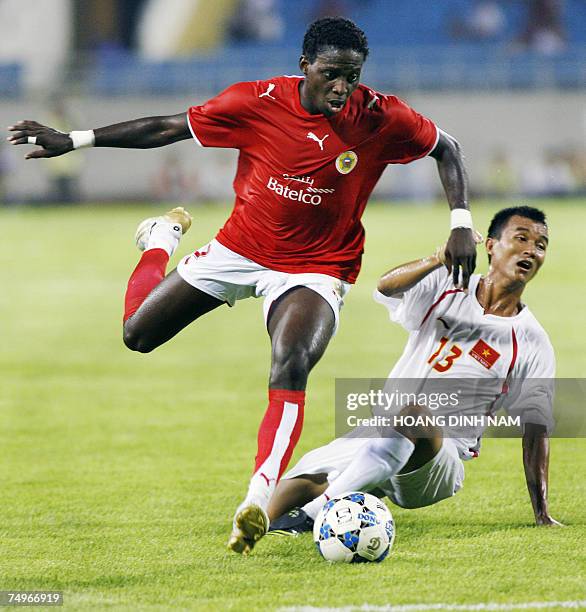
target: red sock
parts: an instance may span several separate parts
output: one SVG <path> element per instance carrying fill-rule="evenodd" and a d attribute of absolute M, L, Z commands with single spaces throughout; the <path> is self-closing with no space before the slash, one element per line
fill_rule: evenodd
<path fill-rule="evenodd" d="M 169 254 L 163 249 L 156 248 L 145 251 L 129 280 L 125 297 L 125 309 L 123 321 L 125 321 L 135 313 L 155 286 L 159 284 L 165 275 L 166 267 L 169 260 Z"/>
<path fill-rule="evenodd" d="M 269 405 L 260 426 L 258 434 L 258 450 L 255 462 L 255 473 L 259 472 L 269 485 L 271 480 L 277 482 L 288 465 L 294 449 L 300 437 L 303 425 L 305 396 L 305 391 L 298 391 L 269 389 Z"/>

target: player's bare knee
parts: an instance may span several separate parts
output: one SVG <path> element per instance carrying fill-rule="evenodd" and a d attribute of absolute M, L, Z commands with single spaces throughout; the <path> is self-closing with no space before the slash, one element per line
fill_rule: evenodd
<path fill-rule="evenodd" d="M 426 406 L 415 404 L 411 404 L 406 406 L 401 410 L 399 414 L 403 416 L 409 416 L 415 418 L 415 419 L 421 416 L 431 416 L 432 413 L 430 411 Z"/>
<path fill-rule="evenodd" d="M 124 325 L 123 332 L 123 341 L 126 347 L 133 351 L 143 353 L 149 353 L 157 347 L 136 330 L 137 329 L 128 322 Z"/>
<path fill-rule="evenodd" d="M 306 350 L 293 349 L 285 352 L 277 352 L 273 354 L 273 360 L 271 368 L 270 382 L 271 386 L 292 389 L 304 388 L 307 380 L 310 368 L 310 361 L 309 354 Z"/>
<path fill-rule="evenodd" d="M 419 439 L 441 438 L 441 433 L 436 426 L 431 424 L 433 415 L 431 411 L 425 406 L 415 404 L 404 407 L 399 413 L 399 421 L 396 420 L 394 429 L 415 443 Z"/>

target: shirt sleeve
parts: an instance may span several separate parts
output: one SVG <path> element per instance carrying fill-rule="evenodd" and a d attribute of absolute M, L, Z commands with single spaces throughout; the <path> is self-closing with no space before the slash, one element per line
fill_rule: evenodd
<path fill-rule="evenodd" d="M 519 364 L 519 368 L 513 368 L 513 378 L 510 382 L 509 391 L 505 397 L 504 406 L 505 412 L 511 416 L 519 416 L 522 428 L 528 423 L 546 426 L 548 434 L 552 433 L 554 427 L 553 406 L 555 387 L 555 356 L 553 348 L 544 331 L 525 348 L 520 345 L 519 352 L 527 350 L 527 358 Z"/>
<path fill-rule="evenodd" d="M 386 124 L 381 133 L 381 140 L 384 144 L 382 151 L 382 162 L 389 164 L 396 163 L 405 164 L 424 157 L 433 151 L 439 139 L 439 130 L 431 120 L 418 113 L 400 99 L 393 96 L 383 96 L 382 107 L 386 117 Z"/>
<path fill-rule="evenodd" d="M 221 93 L 202 105 L 190 107 L 187 113 L 188 124 L 193 137 L 200 146 L 210 147 L 241 148 L 245 145 L 250 129 L 250 114 L 249 110 L 251 98 L 254 94 L 254 83 L 238 83 L 229 87 Z"/>
<path fill-rule="evenodd" d="M 443 292 L 451 286 L 450 276 L 443 265 L 428 275 L 400 297 L 388 297 L 375 290 L 373 299 L 388 308 L 390 321 L 401 324 L 407 331 L 415 331 L 419 329 L 424 318 L 429 309 Z"/>

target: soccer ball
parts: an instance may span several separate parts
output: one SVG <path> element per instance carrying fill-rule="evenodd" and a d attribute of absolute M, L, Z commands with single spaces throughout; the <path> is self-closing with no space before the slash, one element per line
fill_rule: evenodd
<path fill-rule="evenodd" d="M 351 563 L 384 561 L 390 551 L 394 541 L 395 533 L 394 523 L 391 513 L 384 503 L 372 494 L 359 492 L 353 492 L 327 501 L 314 522 L 313 538 L 320 553 L 327 561 Z"/>

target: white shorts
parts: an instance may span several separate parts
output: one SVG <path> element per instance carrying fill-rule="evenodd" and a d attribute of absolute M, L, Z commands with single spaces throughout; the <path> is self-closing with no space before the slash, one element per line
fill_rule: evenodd
<path fill-rule="evenodd" d="M 464 466 L 459 457 L 456 445 L 452 439 L 444 439 L 442 447 L 436 456 L 422 467 L 411 472 L 395 475 L 388 480 L 377 484 L 374 488 L 382 490 L 395 504 L 404 508 L 418 508 L 434 504 L 453 495 L 462 488 L 464 477 Z M 282 477 L 286 480 L 306 474 L 314 474 L 325 473 L 330 484 L 349 464 L 361 446 L 368 443 L 368 438 L 339 438 L 327 445 L 311 451 L 302 457 L 298 463 Z"/>
<path fill-rule="evenodd" d="M 279 297 L 291 289 L 298 286 L 308 287 L 323 297 L 331 307 L 335 318 L 335 331 L 339 324 L 339 314 L 345 296 L 349 291 L 351 284 L 327 275 L 318 273 L 290 273 L 274 271 L 263 266 L 232 251 L 214 239 L 209 243 L 192 253 L 182 258 L 176 270 L 184 280 L 191 285 L 231 306 L 238 300 L 250 297 L 265 297 L 263 309 L 266 324 L 271 306 Z"/>

